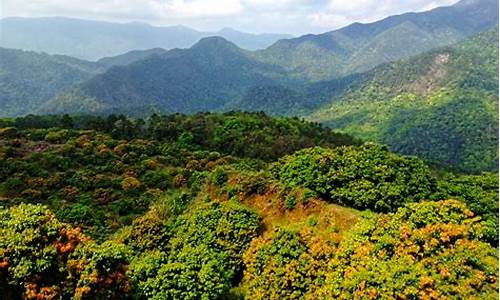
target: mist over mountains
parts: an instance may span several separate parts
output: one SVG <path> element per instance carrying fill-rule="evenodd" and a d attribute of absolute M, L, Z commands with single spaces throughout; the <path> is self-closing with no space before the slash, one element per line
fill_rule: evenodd
<path fill-rule="evenodd" d="M 134 50 L 144 50 L 155 48 L 171 49 L 176 48 L 188 48 L 204 37 L 213 36 L 220 36 L 232 41 L 242 48 L 251 50 L 262 49 L 267 47 L 280 39 L 292 37 L 286 34 L 255 34 L 240 32 L 230 28 L 225 28 L 217 32 L 202 32 L 183 26 L 156 27 L 145 23 L 136 22 L 128 23 L 116 23 L 59 17 L 30 18 L 8 17 L 0 20 L 1 35 L 0 40 L 0 47 L 12 48 L 57 54 L 62 54 L 88 60 L 96 60 L 106 57 L 119 55 Z"/>

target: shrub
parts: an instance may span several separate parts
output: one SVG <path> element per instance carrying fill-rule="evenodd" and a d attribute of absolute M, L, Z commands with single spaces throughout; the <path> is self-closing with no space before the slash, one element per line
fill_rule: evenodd
<path fill-rule="evenodd" d="M 74 228 L 57 220 L 53 213 L 43 206 L 37 205 L 23 204 L 0 211 L 0 270 L 0 296 L 5 299 L 123 299 L 129 295 L 128 281 L 124 274 L 127 263 L 126 255 L 120 246 L 109 244 L 99 246 L 82 234 L 79 228 Z"/>
<path fill-rule="evenodd" d="M 246 268 L 244 274 L 243 284 L 247 289 L 247 298 L 252 299 L 317 299 L 312 296 L 314 291 L 318 290 L 324 282 L 326 277 L 326 266 L 329 260 L 333 258 L 336 249 L 328 241 L 315 236 L 313 232 L 307 229 L 300 231 L 278 228 L 272 235 L 254 240 L 248 250 L 243 257 Z"/>
<path fill-rule="evenodd" d="M 290 210 L 294 209 L 297 203 L 295 195 L 288 195 L 285 200 L 285 207 Z"/>
<path fill-rule="evenodd" d="M 212 172 L 212 175 L 213 181 L 216 186 L 221 187 L 225 185 L 228 179 L 228 177 L 227 173 L 223 168 L 219 167 L 218 167 Z"/>
<path fill-rule="evenodd" d="M 495 246 L 498 246 L 499 226 L 499 221 L 498 182 L 498 174 L 488 173 L 484 173 L 479 175 L 465 175 L 459 176 L 448 174 L 438 182 L 437 191 L 430 197 L 433 199 L 442 199 L 451 198 L 463 200 L 474 213 L 478 215 L 489 224 L 488 228 L 487 237 L 488 241 Z"/>
<path fill-rule="evenodd" d="M 134 192 L 138 190 L 141 186 L 141 182 L 136 178 L 134 177 L 128 176 L 123 179 L 121 184 L 124 191 L 125 190 L 127 192 Z"/>
<path fill-rule="evenodd" d="M 453 200 L 445 201 L 416 203 L 400 209 L 394 214 L 384 215 L 366 220 L 357 225 L 353 231 L 339 246 L 339 252 L 334 260 L 330 262 L 329 275 L 320 297 L 345 299 L 356 298 L 391 298 L 414 299 L 419 298 L 494 299 L 498 298 L 498 251 L 484 242 L 483 225 L 463 203 Z"/>
<path fill-rule="evenodd" d="M 382 212 L 393 211 L 407 202 L 418 201 L 428 196 L 434 187 L 434 180 L 431 176 L 430 171 L 423 162 L 415 158 L 402 156 L 391 153 L 384 147 L 373 144 L 367 144 L 361 147 L 341 147 L 333 149 L 313 148 L 302 150 L 290 156 L 284 157 L 273 167 L 272 174 L 290 187 L 305 187 L 334 202 L 360 209 L 370 209 Z"/>
<path fill-rule="evenodd" d="M 250 241 L 256 236 L 259 225 L 259 219 L 254 213 L 238 204 L 232 203 L 219 204 L 215 203 L 207 203 L 202 205 L 197 209 L 179 218 L 175 225 L 167 246 L 169 250 L 168 254 L 150 254 L 163 259 L 161 264 L 153 263 L 153 267 L 147 266 L 146 261 L 151 261 L 151 256 L 141 257 L 134 262 L 131 276 L 135 279 L 135 287 L 140 293 L 150 299 L 215 299 L 220 298 L 228 292 L 234 279 L 242 270 L 241 256 Z"/>

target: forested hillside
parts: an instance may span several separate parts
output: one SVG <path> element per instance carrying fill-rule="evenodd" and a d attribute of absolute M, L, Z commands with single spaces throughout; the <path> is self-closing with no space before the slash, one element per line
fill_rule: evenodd
<path fill-rule="evenodd" d="M 326 105 L 308 118 L 328 125 L 359 137 L 388 144 L 394 150 L 401 153 L 415 155 L 432 160 L 457 166 L 467 171 L 498 170 L 498 27 L 466 40 L 453 46 L 429 52 L 411 59 L 385 65 L 377 68 L 364 75 L 366 79 L 355 88 L 335 97 Z"/>
<path fill-rule="evenodd" d="M 191 48 L 183 50 L 179 49 L 173 50 L 161 55 L 154 55 L 144 60 L 125 66 L 112 68 L 103 74 L 94 77 L 70 90 L 55 97 L 38 111 L 42 113 L 95 113 L 100 114 L 112 112 L 131 114 L 138 108 L 155 108 L 163 112 L 177 112 L 188 113 L 221 110 L 230 102 L 237 101 L 246 90 L 255 86 L 274 84 L 289 80 L 280 69 L 256 61 L 248 57 L 248 53 L 227 40 L 218 37 L 204 38 Z"/>
<path fill-rule="evenodd" d="M 125 66 L 113 67 L 107 71 L 56 96 L 39 109 L 38 113 L 89 113 L 98 114 L 121 113 L 141 117 L 152 113 L 242 110 L 247 111 L 261 111 L 281 115 L 302 115 L 311 120 L 320 122 L 361 138 L 386 144 L 399 153 L 416 155 L 429 160 L 456 167 L 465 171 L 494 171 L 498 169 L 497 133 L 498 127 L 498 29 L 494 28 L 447 47 L 430 51 L 412 58 L 382 65 L 364 73 L 351 75 L 333 80 L 310 83 L 297 81 L 282 69 L 255 61 L 249 53 L 221 38 L 208 38 L 189 49 L 159 53 Z M 137 54 L 131 54 L 130 59 L 137 58 Z M 118 57 L 115 64 L 123 58 Z"/>
<path fill-rule="evenodd" d="M 77 82 L 80 82 L 103 70 L 100 66 L 90 62 L 80 60 L 66 56 L 55 56 L 11 49 L 0 48 L 0 116 L 16 116 L 33 112 L 58 93 Z"/>
<path fill-rule="evenodd" d="M 107 57 L 95 62 L 87 61 L 64 55 L 51 55 L 29 51 L 25 51 L 14 49 L 0 48 L 0 117 L 8 117 L 25 115 L 37 111 L 46 104 L 49 100 L 73 86 L 104 72 L 114 66 L 121 66 L 145 59 L 152 55 L 166 52 L 166 50 L 154 49 L 142 51 L 138 50 L 122 54 L 115 57 Z"/>
<path fill-rule="evenodd" d="M 453 44 L 467 37 L 486 30 L 498 24 L 498 0 L 462 0 L 454 5 L 447 7 L 440 7 L 430 11 L 415 13 L 408 13 L 390 17 L 373 23 L 365 24 L 356 23 L 337 30 L 317 35 L 311 34 L 292 39 L 281 40 L 266 49 L 255 52 L 254 57 L 264 62 L 279 66 L 287 70 L 296 77 L 312 80 L 326 80 L 368 70 L 380 64 L 413 56 L 440 47 Z"/>
<path fill-rule="evenodd" d="M 114 116 L 105 117 L 31 116 L 0 121 L 0 281 L 0 296 L 4 299 L 260 299 L 356 299 L 419 298 L 498 299 L 498 174 L 460 175 L 429 167 L 421 159 L 391 153 L 386 147 L 375 144 L 362 144 L 353 138 L 295 118 L 273 118 L 260 113 L 205 114 L 154 116 L 145 120 Z"/>

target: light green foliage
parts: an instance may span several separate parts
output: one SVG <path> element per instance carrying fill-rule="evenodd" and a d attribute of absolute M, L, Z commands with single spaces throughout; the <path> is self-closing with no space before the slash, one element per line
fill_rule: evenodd
<path fill-rule="evenodd" d="M 437 299 L 443 298 L 458 299 L 496 299 L 498 295 L 498 257 L 497 250 L 484 241 L 484 226 L 462 202 L 454 200 L 414 203 L 401 208 L 395 213 L 383 215 L 372 215 L 357 223 L 344 237 L 340 244 L 304 228 L 300 231 L 279 229 L 267 236 L 254 240 L 244 256 L 246 268 L 242 286 L 246 288 L 246 298 L 251 299 Z"/>
<path fill-rule="evenodd" d="M 132 265 L 131 273 L 139 293 L 150 299 L 211 299 L 218 298 L 228 293 L 232 285 L 232 280 L 242 272 L 241 256 L 250 241 L 257 236 L 259 221 L 257 215 L 238 204 L 230 203 L 214 203 L 204 204 L 191 212 L 181 216 L 176 222 L 165 253 L 152 252 L 144 257 L 140 255 Z M 147 262 L 154 257 L 160 260 L 161 264 L 156 263 L 152 268 Z"/>
<path fill-rule="evenodd" d="M 128 297 L 130 289 L 128 281 L 124 275 L 128 259 L 126 250 L 119 245 L 108 243 L 99 246 L 82 234 L 80 228 L 74 228 L 57 220 L 54 214 L 45 207 L 40 205 L 23 204 L 0 211 L 0 233 L 2 237 L 0 241 L 0 296 L 5 299 L 41 299 L 49 298 L 74 299 L 122 299 Z"/>
<path fill-rule="evenodd" d="M 326 278 L 325 265 L 333 257 L 335 249 L 330 242 L 316 236 L 306 229 L 299 231 L 280 228 L 273 232 L 272 236 L 256 239 L 245 254 L 244 259 L 246 269 L 242 285 L 247 289 L 246 299 L 313 299 L 313 292 L 321 287 Z"/>
<path fill-rule="evenodd" d="M 488 299 L 497 297 L 498 273 L 496 256 L 498 213 L 498 179 L 495 174 L 463 175 L 443 174 L 442 170 L 432 170 L 419 159 L 391 153 L 386 147 L 370 143 L 361 145 L 349 136 L 337 134 L 316 124 L 288 118 L 271 118 L 260 113 L 153 116 L 146 121 L 128 119 L 122 116 L 97 117 L 37 116 L 0 120 L 2 140 L 0 144 L 0 198 L 7 207 L 0 214 L 0 268 L 0 299 L 243 299 L 298 299 L 427 298 Z M 323 201 L 386 213 L 354 212 Z M 440 202 L 418 202 L 427 198 L 433 200 L 453 198 L 465 201 L 471 208 L 455 200 Z M 84 235 L 82 231 L 104 241 L 98 244 Z M 24 203 L 45 203 L 48 208 Z"/>

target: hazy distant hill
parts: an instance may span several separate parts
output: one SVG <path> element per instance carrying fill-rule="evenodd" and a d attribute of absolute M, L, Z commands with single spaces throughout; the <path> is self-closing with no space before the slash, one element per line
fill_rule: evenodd
<path fill-rule="evenodd" d="M 140 60 L 145 59 L 152 55 L 157 54 L 164 54 L 168 51 L 161 48 L 152 48 L 154 49 L 142 50 L 136 50 L 130 51 L 126 53 L 115 56 L 101 58 L 96 62 L 102 65 L 107 67 L 116 66 L 124 66 Z"/>
<path fill-rule="evenodd" d="M 367 72 L 357 86 L 331 98 L 330 102 L 307 119 L 321 122 L 359 137 L 388 144 L 396 151 L 458 166 L 468 171 L 498 170 L 498 27 L 465 40 L 455 45 L 431 51 L 413 58 L 384 65 Z"/>
<path fill-rule="evenodd" d="M 98 64 L 69 57 L 60 55 L 54 56 L 32 52 L 10 49 L 0 48 L 0 116 L 13 116 L 26 114 L 35 111 L 49 99 L 66 88 L 77 82 L 90 78 L 94 75 L 105 70 Z"/>
<path fill-rule="evenodd" d="M 317 35 L 307 35 L 292 39 L 280 40 L 265 50 L 257 51 L 254 56 L 264 62 L 275 64 L 288 70 L 298 77 L 316 80 L 328 79 L 349 74 L 368 70 L 379 64 L 415 55 L 431 49 L 452 44 L 468 36 L 481 32 L 498 24 L 498 0 L 463 0 L 452 6 L 436 8 L 430 11 L 418 13 L 409 13 L 389 17 L 380 21 L 368 24 L 355 23 L 341 29 Z"/>
<path fill-rule="evenodd" d="M 119 111 L 132 114 L 137 107 L 158 107 L 167 112 L 189 112 L 221 110 L 231 101 L 238 101 L 249 87 L 273 84 L 279 84 L 281 80 L 286 81 L 285 76 L 279 69 L 256 61 L 248 57 L 248 53 L 225 39 L 218 37 L 205 38 L 189 49 L 178 49 L 169 51 L 163 54 L 154 55 L 126 66 L 113 67 L 103 74 L 99 75 L 56 97 L 42 108 L 41 112 L 48 113 L 76 112 L 81 113 L 100 113 L 108 111 Z"/>
<path fill-rule="evenodd" d="M 184 26 L 158 27 L 136 22 L 124 24 L 57 17 L 45 18 L 25 18 L 13 17 L 0 20 L 0 26 L 2 33 L 0 37 L 0 46 L 4 47 L 45 52 L 52 54 L 63 54 L 89 60 L 97 60 L 104 57 L 119 55 L 128 51 L 155 48 L 171 49 L 176 48 L 188 48 L 204 37 L 213 36 L 222 36 L 243 48 L 252 50 L 265 48 L 278 40 L 291 37 L 290 35 L 280 34 L 254 34 L 239 32 L 232 29 L 224 29 L 218 32 L 200 32 Z"/>
<path fill-rule="evenodd" d="M 87 61 L 64 55 L 51 55 L 47 54 L 0 47 L 0 117 L 9 117 L 22 115 L 35 112 L 51 98 L 67 89 L 75 84 L 91 78 L 96 75 L 104 72 L 113 66 L 123 66 L 146 58 L 154 54 L 166 53 L 168 51 L 161 49 L 139 50 L 133 51 L 114 57 L 107 57 L 95 62 Z"/>

